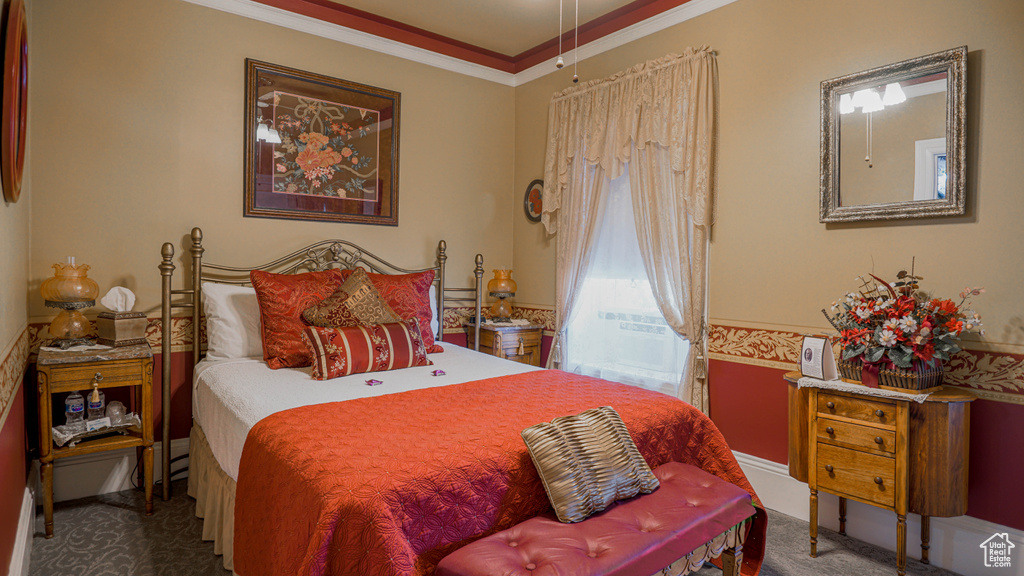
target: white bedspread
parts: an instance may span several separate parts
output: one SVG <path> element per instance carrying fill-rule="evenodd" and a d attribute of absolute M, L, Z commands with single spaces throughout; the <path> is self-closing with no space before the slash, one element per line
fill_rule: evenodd
<path fill-rule="evenodd" d="M 225 472 L 236 482 L 243 445 L 250 429 L 261 419 L 274 413 L 301 406 L 354 399 L 459 383 L 537 370 L 537 368 L 487 355 L 451 344 L 441 343 L 446 352 L 428 356 L 434 365 L 356 375 L 325 381 L 311 379 L 310 368 L 270 370 L 261 358 L 201 361 L 195 370 L 193 389 L 193 418 L 202 427 L 214 456 Z M 381 380 L 383 384 L 368 386 L 365 382 L 369 379 Z M 447 374 L 433 377 L 431 372 L 440 369 Z"/>

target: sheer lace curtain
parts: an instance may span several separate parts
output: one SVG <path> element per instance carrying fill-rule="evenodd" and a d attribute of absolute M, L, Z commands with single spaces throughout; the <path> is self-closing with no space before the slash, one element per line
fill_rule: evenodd
<path fill-rule="evenodd" d="M 545 169 L 546 189 L 542 220 L 550 234 L 558 232 L 556 292 L 556 333 L 552 361 L 563 361 L 566 350 L 560 345 L 593 253 L 600 194 L 609 184 L 628 170 L 639 248 L 655 299 L 669 327 L 692 344 L 681 384 L 683 399 L 707 412 L 706 353 L 706 259 L 709 228 L 712 223 L 717 70 L 713 52 L 706 46 L 638 65 L 606 79 L 589 82 L 554 95 L 550 104 Z"/>

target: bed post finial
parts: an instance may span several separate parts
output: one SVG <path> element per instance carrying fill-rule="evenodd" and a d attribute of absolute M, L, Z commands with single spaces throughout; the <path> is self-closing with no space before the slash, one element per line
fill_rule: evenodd
<path fill-rule="evenodd" d="M 446 241 L 442 239 L 438 242 L 437 254 L 438 274 L 437 276 L 438 288 L 436 296 L 436 309 L 438 313 L 438 330 L 434 337 L 438 342 L 443 341 L 444 325 L 444 312 L 445 270 L 447 257 L 446 252 Z"/>
<path fill-rule="evenodd" d="M 475 258 L 475 267 L 474 271 L 475 281 L 474 329 L 475 333 L 474 346 L 475 351 L 479 351 L 482 302 L 483 294 L 483 282 L 482 280 L 484 272 L 482 254 L 477 254 Z"/>

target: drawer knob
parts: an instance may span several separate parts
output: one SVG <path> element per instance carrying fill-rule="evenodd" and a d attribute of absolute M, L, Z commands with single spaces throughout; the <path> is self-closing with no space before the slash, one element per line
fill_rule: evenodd
<path fill-rule="evenodd" d="M 879 409 L 875 411 L 875 415 L 880 418 L 884 417 L 885 415 L 884 411 L 880 409 Z"/>
<path fill-rule="evenodd" d="M 880 486 L 883 484 L 883 479 L 880 477 L 875 477 L 874 482 Z"/>
<path fill-rule="evenodd" d="M 829 426 L 828 425 L 825 430 L 827 434 L 832 435 L 834 434 L 834 430 L 833 427 Z"/>
<path fill-rule="evenodd" d="M 829 400 L 826 404 L 827 408 L 832 409 L 836 408 L 834 402 L 830 401 Z"/>
<path fill-rule="evenodd" d="M 97 383 L 102 381 L 103 379 L 102 373 L 98 372 L 94 374 L 94 381 L 97 382 Z"/>
<path fill-rule="evenodd" d="M 880 445 L 881 445 L 885 442 L 884 441 L 882 437 L 875 437 L 874 442 Z"/>
<path fill-rule="evenodd" d="M 828 464 L 826 464 L 825 467 L 824 467 L 827 472 L 832 473 L 834 469 L 832 465 Z"/>

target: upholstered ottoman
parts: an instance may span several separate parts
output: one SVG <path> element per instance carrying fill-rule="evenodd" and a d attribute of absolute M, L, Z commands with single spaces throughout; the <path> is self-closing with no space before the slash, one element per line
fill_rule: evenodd
<path fill-rule="evenodd" d="M 437 568 L 437 576 L 527 575 L 590 576 L 604 575 L 627 576 L 647 576 L 663 572 L 674 576 L 697 569 L 708 559 L 722 555 L 725 576 L 738 576 L 742 545 L 746 532 L 746 522 L 755 512 L 748 492 L 693 466 L 672 462 L 653 470 L 661 485 L 654 492 L 621 502 L 578 523 L 570 524 L 559 522 L 553 513 L 538 516 L 465 546 L 442 559 Z"/>

